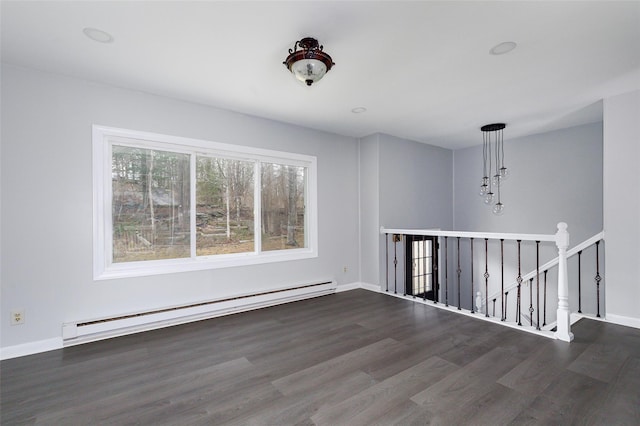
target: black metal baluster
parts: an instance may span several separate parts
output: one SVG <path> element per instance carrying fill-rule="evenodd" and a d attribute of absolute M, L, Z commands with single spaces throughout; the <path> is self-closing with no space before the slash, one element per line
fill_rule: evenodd
<path fill-rule="evenodd" d="M 404 295 L 406 296 L 408 286 L 411 286 L 411 296 L 415 301 L 416 295 L 415 281 L 417 276 L 419 284 L 419 270 L 418 266 L 419 258 L 416 257 L 420 252 L 414 252 L 414 243 L 416 240 L 416 235 L 407 235 L 406 239 L 406 243 L 404 246 L 405 256 L 404 266 L 405 264 L 404 285 Z M 411 268 L 410 282 L 407 283 L 408 268 Z"/>
<path fill-rule="evenodd" d="M 473 243 L 473 238 L 470 238 L 471 254 L 471 313 L 475 313 L 474 307 L 475 305 L 474 284 L 474 267 L 473 262 L 474 258 Z"/>
<path fill-rule="evenodd" d="M 485 238 L 485 271 L 484 275 L 485 281 L 485 316 L 489 318 L 488 309 L 488 280 L 490 276 L 488 272 L 488 238 Z"/>
<path fill-rule="evenodd" d="M 546 298 L 547 292 L 547 274 L 548 270 L 545 270 L 544 273 L 544 294 L 543 299 L 544 297 L 543 305 L 544 309 L 543 318 L 543 326 L 546 326 L 546 302 L 547 296 Z"/>
<path fill-rule="evenodd" d="M 427 285 L 427 237 L 423 235 L 423 284 L 424 282 L 423 291 L 423 301 L 426 301 Z"/>
<path fill-rule="evenodd" d="M 458 310 L 461 310 L 461 292 L 460 288 L 461 288 L 460 280 L 461 276 L 460 259 L 460 237 L 457 237 L 457 289 L 458 295 L 457 293 L 458 303 Z"/>
<path fill-rule="evenodd" d="M 533 285 L 533 277 L 529 279 L 530 295 L 530 305 L 529 309 L 530 317 L 530 326 L 533 326 L 533 314 L 534 310 L 532 302 L 533 300 L 533 295 L 532 291 Z"/>
<path fill-rule="evenodd" d="M 582 313 L 581 308 L 581 258 L 582 250 L 578 252 L 578 313 Z"/>
<path fill-rule="evenodd" d="M 595 278 L 597 289 L 597 317 L 600 317 L 600 287 L 601 277 L 599 271 L 599 247 L 600 241 L 596 241 L 596 274 Z"/>
<path fill-rule="evenodd" d="M 436 275 L 437 281 L 434 285 L 433 298 L 434 304 L 437 304 L 439 301 L 440 293 L 439 293 L 441 286 L 441 272 L 439 267 L 440 265 L 441 254 L 440 247 L 440 241 L 439 237 L 434 239 L 434 245 L 433 249 L 437 255 L 437 262 L 433 263 L 432 264 L 435 269 L 434 274 Z"/>
<path fill-rule="evenodd" d="M 445 241 L 445 306 L 449 307 L 448 306 L 448 237 L 446 236 L 444 237 Z"/>
<path fill-rule="evenodd" d="M 518 254 L 518 261 L 517 292 L 517 315 L 518 325 L 522 327 L 521 318 L 521 285 L 523 280 L 521 274 L 521 240 L 517 240 Z"/>
<path fill-rule="evenodd" d="M 501 317 L 501 321 L 505 321 L 505 317 L 504 313 L 505 311 L 504 288 L 504 239 L 500 239 L 501 266 Z"/>
<path fill-rule="evenodd" d="M 389 234 L 385 233 L 385 255 L 386 275 L 386 292 L 390 291 L 389 290 L 389 279 L 388 274 L 389 276 L 388 253 L 388 238 Z"/>
<path fill-rule="evenodd" d="M 539 270 L 539 265 L 540 267 L 539 258 L 539 249 L 540 241 L 536 241 L 536 274 L 537 294 L 536 313 L 537 317 L 536 324 L 536 329 L 540 331 L 540 322 L 539 318 L 540 310 L 540 293 Z"/>
<path fill-rule="evenodd" d="M 400 248 L 402 251 L 402 263 L 405 269 L 402 275 L 402 295 L 405 296 L 407 295 L 407 273 L 410 272 L 406 270 L 408 267 L 407 263 L 409 260 L 407 254 L 407 244 L 411 244 L 413 241 L 413 235 L 405 235 L 406 240 L 404 244 L 400 244 Z M 411 275 L 411 287 L 413 287 L 413 263 L 413 259 L 411 259 L 411 270 L 412 268 Z M 410 293 L 413 293 L 413 288 L 412 288 Z M 408 253 L 411 254 L 411 252 Z"/>
<path fill-rule="evenodd" d="M 497 298 L 495 298 L 491 301 L 493 301 L 493 309 L 492 316 L 495 317 L 495 307 Z"/>
<path fill-rule="evenodd" d="M 406 244 L 402 244 L 400 245 L 402 252 L 404 258 L 402 264 L 403 268 L 403 272 L 401 276 L 403 285 L 403 296 L 407 296 L 407 284 L 406 280 L 407 272 L 407 260 L 408 262 L 407 255 Z M 413 236 L 406 235 L 407 243 L 409 243 L 413 240 Z M 400 242 L 402 243 L 403 239 L 401 234 Z"/>
<path fill-rule="evenodd" d="M 508 291 L 504 293 L 505 306 L 504 313 L 504 317 L 503 321 L 506 321 L 507 319 L 507 313 L 506 306 L 508 306 L 508 302 L 507 304 L 508 298 Z"/>
<path fill-rule="evenodd" d="M 394 262 L 393 260 L 394 266 L 394 294 L 397 294 L 397 266 L 398 262 L 397 257 L 397 244 L 399 237 L 398 233 L 393 235 L 394 249 Z"/>

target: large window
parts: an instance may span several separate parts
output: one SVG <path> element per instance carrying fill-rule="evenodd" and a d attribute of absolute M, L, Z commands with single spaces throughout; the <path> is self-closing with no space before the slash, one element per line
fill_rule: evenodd
<path fill-rule="evenodd" d="M 154 274 L 307 258 L 317 256 L 316 193 L 316 157 L 153 134 L 94 126 L 93 133 L 94 155 L 94 278 L 99 279 Z"/>

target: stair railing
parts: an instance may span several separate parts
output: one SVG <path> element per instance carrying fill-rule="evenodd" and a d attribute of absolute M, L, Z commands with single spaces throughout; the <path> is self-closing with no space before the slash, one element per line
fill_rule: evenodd
<path fill-rule="evenodd" d="M 389 235 L 394 245 L 393 260 L 393 293 L 397 295 L 398 254 L 396 245 L 406 236 L 443 237 L 445 246 L 444 253 L 445 274 L 443 290 L 439 285 L 442 280 L 440 274 L 435 293 L 444 293 L 444 300 L 445 306 L 449 306 L 448 253 L 448 237 L 457 238 L 457 251 L 458 266 L 456 270 L 457 276 L 457 291 L 451 292 L 458 295 L 457 307 L 460 311 L 460 253 L 459 238 L 468 238 L 471 242 L 471 275 L 472 313 L 474 299 L 473 274 L 473 240 L 479 240 L 484 242 L 483 246 L 485 254 L 484 259 L 484 304 L 485 317 L 489 317 L 488 301 L 489 297 L 488 240 L 499 240 L 501 248 L 501 285 L 500 294 L 494 298 L 493 310 L 495 307 L 495 301 L 500 297 L 501 321 L 506 321 L 506 304 L 509 291 L 515 287 L 504 287 L 504 240 L 510 240 L 518 242 L 518 248 L 521 241 L 536 242 L 536 269 L 532 276 L 521 276 L 519 270 L 517 289 L 517 313 L 519 326 L 521 326 L 521 284 L 524 280 L 529 279 L 532 287 L 534 276 L 537 284 L 537 315 L 536 330 L 540 331 L 540 322 L 539 318 L 540 306 L 539 299 L 541 271 L 545 270 L 552 266 L 547 263 L 544 268 L 539 265 L 539 246 L 541 242 L 548 242 L 555 243 L 558 253 L 557 259 L 551 260 L 558 265 L 558 274 L 557 285 L 558 303 L 556 319 L 556 330 L 553 336 L 557 339 L 569 342 L 573 340 L 570 317 L 567 260 L 569 241 L 569 236 L 566 223 L 560 222 L 557 226 L 557 232 L 553 234 L 530 234 L 447 231 L 423 229 L 392 229 L 380 228 L 380 233 L 385 235 L 386 282 L 385 291 L 390 293 L 389 282 L 390 269 L 389 260 Z M 530 320 L 533 325 L 533 294 L 530 288 L 531 293 L 529 311 L 531 315 Z M 434 296 L 433 304 L 439 303 L 440 296 Z M 521 254 L 518 249 L 518 258 Z M 406 297 L 406 285 L 404 293 Z"/>
<path fill-rule="evenodd" d="M 600 312 L 600 282 L 601 280 L 599 264 L 599 245 L 604 237 L 604 232 L 601 231 L 567 251 L 567 261 L 575 256 L 578 256 L 578 313 L 582 313 L 581 295 L 582 291 L 581 278 L 581 255 L 584 250 L 592 246 L 596 246 L 596 261 L 597 265 L 596 274 L 594 279 L 596 283 L 597 301 L 597 306 L 596 317 L 601 317 Z M 558 265 L 560 257 L 556 257 L 540 266 L 539 269 L 544 274 L 545 292 L 546 293 L 546 275 L 550 269 Z M 534 279 L 539 272 L 535 269 L 526 274 L 518 277 L 525 283 L 530 279 Z M 516 281 L 505 287 L 504 292 L 508 292 L 517 289 L 519 285 L 517 278 Z M 499 296 L 500 292 L 494 292 L 488 296 L 489 301 Z M 543 322 L 542 326 L 546 326 L 546 313 L 543 313 Z M 484 309 L 484 299 L 481 299 L 482 303 L 476 309 Z M 525 314 L 526 320 L 531 319 Z M 542 298 L 546 302 L 546 295 Z M 546 303 L 543 303 L 545 310 L 546 308 Z"/>

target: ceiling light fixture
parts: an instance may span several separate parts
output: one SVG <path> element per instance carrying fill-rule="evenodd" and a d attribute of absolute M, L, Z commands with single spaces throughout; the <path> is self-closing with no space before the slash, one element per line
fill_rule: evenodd
<path fill-rule="evenodd" d="M 94 41 L 102 43 L 112 43 L 114 39 L 110 34 L 104 31 L 94 28 L 87 27 L 83 29 L 83 33 L 89 38 Z"/>
<path fill-rule="evenodd" d="M 502 55 L 508 53 L 513 50 L 517 47 L 517 43 L 510 41 L 506 42 L 503 42 L 495 46 L 491 49 L 490 49 L 489 53 L 493 55 Z"/>
<path fill-rule="evenodd" d="M 485 204 L 490 205 L 497 200 L 493 207 L 493 213 L 501 216 L 504 212 L 504 205 L 501 201 L 501 197 L 500 190 L 502 182 L 509 177 L 509 170 L 505 167 L 504 162 L 503 130 L 507 125 L 503 123 L 495 123 L 480 127 L 483 134 L 483 175 L 479 195 L 483 197 Z M 492 145 L 494 150 L 495 166 L 493 166 L 492 157 Z M 496 193 L 492 192 L 495 188 Z"/>
<path fill-rule="evenodd" d="M 315 38 L 307 37 L 296 42 L 293 49 L 289 49 L 289 55 L 283 63 L 294 75 L 300 81 L 305 82 L 307 86 L 311 86 L 315 82 L 319 81 L 335 64 L 327 53 L 323 52 L 323 46 L 319 44 Z"/>
<path fill-rule="evenodd" d="M 352 109 L 351 112 L 355 114 L 358 114 L 366 112 L 368 110 L 364 107 L 356 107 Z"/>

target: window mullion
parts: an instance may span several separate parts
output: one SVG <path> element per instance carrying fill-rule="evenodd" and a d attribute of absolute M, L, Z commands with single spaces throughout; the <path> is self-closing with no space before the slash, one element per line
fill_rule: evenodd
<path fill-rule="evenodd" d="M 102 214 L 104 238 L 105 243 L 104 246 L 103 259 L 105 267 L 110 267 L 113 262 L 113 228 L 112 205 L 112 195 L 113 191 L 112 186 L 112 143 L 108 141 L 105 141 L 104 146 L 104 168 L 102 171 L 104 181 L 102 199 L 104 210 L 102 210 Z"/>
<path fill-rule="evenodd" d="M 260 254 L 262 251 L 262 214 L 261 185 L 262 187 L 261 178 L 261 161 L 255 161 L 254 164 L 254 247 L 255 253 Z"/>
<path fill-rule="evenodd" d="M 195 259 L 197 255 L 196 250 L 197 235 L 196 234 L 196 187 L 196 154 L 191 152 L 190 157 L 190 258 Z"/>

